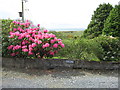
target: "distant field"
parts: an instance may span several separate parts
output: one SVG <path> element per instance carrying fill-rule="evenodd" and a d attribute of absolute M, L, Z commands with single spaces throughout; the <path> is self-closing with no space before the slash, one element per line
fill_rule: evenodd
<path fill-rule="evenodd" d="M 80 37 L 83 33 L 85 31 L 51 31 L 49 32 L 54 34 L 59 38 L 64 39 L 69 38 Z"/>
<path fill-rule="evenodd" d="M 56 31 L 58 32 L 65 33 L 63 34 L 70 35 L 82 35 L 84 31 Z"/>

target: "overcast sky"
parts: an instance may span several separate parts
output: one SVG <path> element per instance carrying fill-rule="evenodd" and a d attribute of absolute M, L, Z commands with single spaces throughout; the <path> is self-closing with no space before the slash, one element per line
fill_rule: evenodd
<path fill-rule="evenodd" d="M 99 4 L 108 3 L 112 4 L 113 6 L 117 4 L 120 0 L 27 0 L 29 1 L 24 4 L 25 12 L 25 18 L 28 19 L 32 20 L 35 24 L 42 24 L 40 25 L 48 29 L 55 28 L 87 28 L 87 26 L 89 23 L 91 19 L 91 17 L 94 11 L 95 11 Z M 16 19 L 20 18 L 18 12 L 22 11 L 21 6 L 21 0 L 0 0 L 0 18 L 7 18 Z"/>

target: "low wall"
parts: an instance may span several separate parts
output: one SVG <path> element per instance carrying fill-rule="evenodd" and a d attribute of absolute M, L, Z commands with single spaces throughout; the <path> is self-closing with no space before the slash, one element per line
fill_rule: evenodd
<path fill-rule="evenodd" d="M 15 58 L 2 58 L 2 65 L 3 67 L 7 67 L 11 68 L 9 67 L 20 68 L 33 68 L 44 69 L 59 68 L 71 68 L 78 69 L 76 68 L 87 69 L 118 69 L 120 65 L 120 62 L 110 62 L 102 61 L 98 62 L 94 61 L 86 61 L 76 60 L 60 59 L 41 59 L 43 60 L 37 59 L 31 59 Z"/>

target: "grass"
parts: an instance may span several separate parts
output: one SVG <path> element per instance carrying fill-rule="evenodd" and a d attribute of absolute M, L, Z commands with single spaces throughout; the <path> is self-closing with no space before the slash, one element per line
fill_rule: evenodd
<path fill-rule="evenodd" d="M 46 58 L 49 59 L 69 59 L 64 57 L 59 56 L 58 57 Z"/>

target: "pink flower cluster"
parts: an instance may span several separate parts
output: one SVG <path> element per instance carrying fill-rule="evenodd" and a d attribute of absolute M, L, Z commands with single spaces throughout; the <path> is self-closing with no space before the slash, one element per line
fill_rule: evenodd
<path fill-rule="evenodd" d="M 9 49 L 10 53 L 11 56 L 15 56 L 21 54 L 20 52 L 24 52 L 24 53 L 26 56 L 31 55 L 34 57 L 38 57 L 42 58 L 50 55 L 54 56 L 53 55 L 58 52 L 59 49 L 65 47 L 64 44 L 63 44 L 61 39 L 57 39 L 57 38 L 54 34 L 50 33 L 48 33 L 48 30 L 43 30 L 43 33 L 39 26 L 41 25 L 39 23 L 36 28 L 29 27 L 31 26 L 31 24 L 28 20 L 24 23 L 23 23 L 15 21 L 11 22 L 13 23 L 12 31 L 9 32 L 10 36 L 9 37 L 10 42 L 11 40 L 11 44 L 12 45 L 8 46 L 8 51 Z"/>

